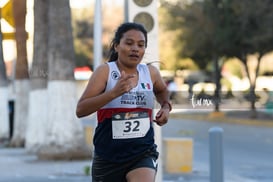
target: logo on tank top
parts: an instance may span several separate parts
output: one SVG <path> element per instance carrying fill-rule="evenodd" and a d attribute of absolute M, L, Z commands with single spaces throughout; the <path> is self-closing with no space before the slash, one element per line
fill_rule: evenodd
<path fill-rule="evenodd" d="M 122 95 L 120 103 L 123 104 L 134 105 L 143 106 L 147 105 L 147 97 L 145 93 L 141 92 L 129 92 Z"/>
<path fill-rule="evenodd" d="M 111 74 L 112 79 L 114 80 L 118 80 L 120 78 L 120 74 L 116 71 L 112 71 Z"/>
<path fill-rule="evenodd" d="M 143 89 L 145 89 L 150 90 L 151 88 L 149 83 L 141 83 L 142 90 Z"/>

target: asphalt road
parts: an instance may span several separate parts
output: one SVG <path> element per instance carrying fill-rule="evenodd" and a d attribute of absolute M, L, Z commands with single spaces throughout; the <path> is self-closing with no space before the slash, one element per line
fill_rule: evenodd
<path fill-rule="evenodd" d="M 261 127 L 235 124 L 231 124 L 220 122 L 193 121 L 173 119 L 162 129 L 163 137 L 193 137 L 194 144 L 193 179 L 195 174 L 201 174 L 205 176 L 209 175 L 209 129 L 213 127 L 219 127 L 223 129 L 223 145 L 224 167 L 224 177 L 225 181 L 244 182 L 273 182 L 273 128 Z"/>

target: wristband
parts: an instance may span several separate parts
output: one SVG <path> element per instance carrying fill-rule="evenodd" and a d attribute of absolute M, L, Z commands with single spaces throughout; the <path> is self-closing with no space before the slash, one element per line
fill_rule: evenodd
<path fill-rule="evenodd" d="M 172 106 L 171 106 L 170 102 L 165 100 L 166 101 L 163 101 L 162 105 L 161 103 L 161 108 L 165 107 L 163 106 L 167 104 L 169 108 L 169 112 L 170 111 L 172 110 Z"/>

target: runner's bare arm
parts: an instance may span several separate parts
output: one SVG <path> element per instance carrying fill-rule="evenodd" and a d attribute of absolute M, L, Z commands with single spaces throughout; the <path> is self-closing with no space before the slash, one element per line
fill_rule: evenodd
<path fill-rule="evenodd" d="M 167 87 L 157 68 L 151 65 L 149 65 L 149 68 L 150 72 L 154 87 L 154 92 L 157 102 L 162 106 L 156 115 L 155 122 L 159 125 L 161 126 L 167 123 L 169 115 L 169 111 L 170 112 L 172 108 L 169 102 L 169 95 Z"/>
<path fill-rule="evenodd" d="M 133 75 L 126 75 L 125 72 L 122 72 L 118 82 L 117 83 L 115 87 L 111 90 L 105 92 L 105 89 L 107 82 L 108 77 L 109 69 L 107 64 L 102 64 L 104 65 L 99 66 L 93 73 L 90 79 L 86 88 L 78 102 L 76 111 L 76 115 L 79 117 L 83 117 L 91 114 L 95 112 L 109 102 L 115 98 L 130 90 L 131 88 L 127 86 L 131 84 L 129 79 L 133 77 Z"/>

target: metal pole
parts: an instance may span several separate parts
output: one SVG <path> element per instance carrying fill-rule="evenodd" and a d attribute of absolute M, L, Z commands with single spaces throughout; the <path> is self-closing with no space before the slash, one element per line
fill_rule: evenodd
<path fill-rule="evenodd" d="M 129 4 L 128 6 L 128 0 L 124 0 L 124 22 L 129 22 L 129 6 L 128 8 Z"/>
<path fill-rule="evenodd" d="M 95 4 L 94 27 L 94 53 L 93 70 L 94 70 L 101 64 L 102 56 L 102 27 L 101 4 L 101 0 L 96 0 Z"/>
<path fill-rule="evenodd" d="M 163 165 L 162 160 L 163 162 L 162 157 L 163 153 L 162 146 L 162 135 L 161 126 L 156 126 L 158 125 L 154 124 L 155 140 L 156 146 L 157 144 L 157 149 L 160 154 L 158 160 L 158 166 L 156 178 L 156 182 L 162 182 L 163 180 L 163 167 L 162 167 Z M 156 114 L 156 113 L 157 112 L 153 113 Z"/>
<path fill-rule="evenodd" d="M 219 127 L 213 127 L 209 129 L 209 140 L 210 146 L 209 145 L 210 152 L 209 150 L 210 160 L 210 182 L 223 182 L 223 152 L 222 141 L 223 129 Z"/>

